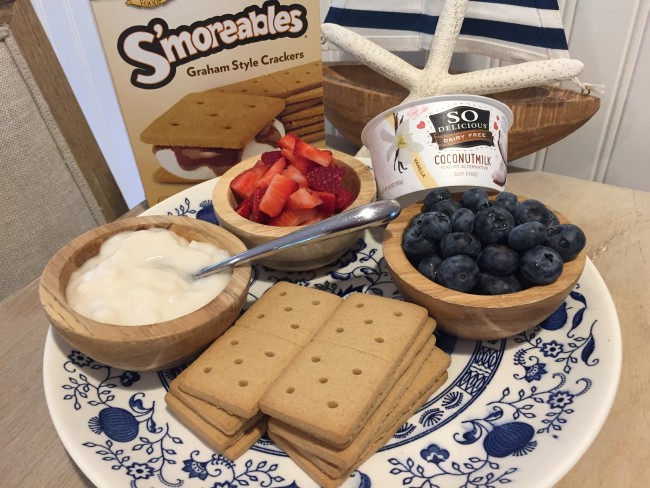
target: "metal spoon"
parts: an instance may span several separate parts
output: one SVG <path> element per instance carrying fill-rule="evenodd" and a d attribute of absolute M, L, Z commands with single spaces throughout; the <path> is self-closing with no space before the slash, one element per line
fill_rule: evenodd
<path fill-rule="evenodd" d="M 395 200 L 381 200 L 352 209 L 310 225 L 267 243 L 260 245 L 202 269 L 192 276 L 195 280 L 204 277 L 228 268 L 273 255 L 288 248 L 328 239 L 352 232 L 384 224 L 393 220 L 400 214 L 401 208 L 399 203 Z"/>

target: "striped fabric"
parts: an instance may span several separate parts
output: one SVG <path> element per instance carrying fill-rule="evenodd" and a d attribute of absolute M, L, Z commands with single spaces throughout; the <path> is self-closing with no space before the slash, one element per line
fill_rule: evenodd
<path fill-rule="evenodd" d="M 456 46 L 456 51 L 480 54 L 508 61 L 519 62 L 553 58 L 569 58 L 568 48 L 557 0 L 470 0 L 467 5 L 465 17 Z M 444 0 L 332 0 L 324 23 L 334 23 L 351 29 L 387 49 L 393 51 L 416 51 L 429 49 Z M 336 49 L 328 45 L 324 49 Z"/>

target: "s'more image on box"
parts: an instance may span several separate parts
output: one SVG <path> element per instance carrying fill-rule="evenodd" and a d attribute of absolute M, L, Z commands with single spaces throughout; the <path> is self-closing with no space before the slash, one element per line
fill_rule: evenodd
<path fill-rule="evenodd" d="M 320 4 L 318 0 L 145 0 L 92 0 L 90 3 L 147 201 L 153 205 L 200 182 L 217 177 L 239 162 L 276 149 L 277 140 L 290 131 L 316 146 L 325 146 L 320 25 Z"/>

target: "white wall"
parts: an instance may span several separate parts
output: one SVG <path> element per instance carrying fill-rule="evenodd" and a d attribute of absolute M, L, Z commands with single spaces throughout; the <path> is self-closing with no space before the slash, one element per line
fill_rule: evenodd
<path fill-rule="evenodd" d="M 558 0 L 563 11 L 571 56 L 584 62 L 586 68 L 581 76 L 582 81 L 606 85 L 599 112 L 583 127 L 565 139 L 535 154 L 513 162 L 517 166 L 650 191 L 650 173 L 644 163 L 650 162 L 644 147 L 645 129 L 650 126 L 650 95 L 647 87 L 650 71 L 650 42 L 647 31 L 650 0 L 628 0 L 620 2 L 605 0 Z M 144 199 L 144 195 L 94 23 L 89 2 L 66 0 L 31 0 L 43 24 L 66 74 L 101 148 L 130 208 Z M 486 65 L 495 65 L 495 60 L 488 61 Z M 320 0 L 324 7 L 328 0 Z"/>

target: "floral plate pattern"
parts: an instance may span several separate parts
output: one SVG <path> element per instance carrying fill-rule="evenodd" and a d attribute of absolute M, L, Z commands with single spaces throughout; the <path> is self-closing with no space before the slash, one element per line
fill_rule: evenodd
<path fill-rule="evenodd" d="M 616 393 L 621 367 L 621 341 L 618 319 L 609 292 L 589 259 L 580 281 L 562 306 L 541 324 L 507 340 L 471 342 L 438 333 L 438 345 L 453 356 L 447 383 L 398 431 L 390 442 L 349 477 L 344 487 L 494 487 L 506 484 L 529 487 L 553 485 L 573 466 L 595 438 L 608 413 Z M 44 352 L 44 384 L 50 414 L 63 444 L 85 475 L 98 487 L 192 487 L 233 488 L 237 487 L 306 488 L 316 485 L 266 436 L 234 463 L 210 450 L 167 411 L 163 397 L 180 368 L 150 373 L 125 372 L 99 363 L 70 347 L 50 328 Z M 391 281 L 381 250 L 381 229 L 372 229 L 343 257 L 323 269 L 305 272 L 280 272 L 255 264 L 249 295 L 249 305 L 276 281 L 289 281 L 343 295 L 360 291 L 400 299 Z M 151 208 L 145 213 L 179 215 L 216 222 L 210 200 L 215 180 L 200 184 Z"/>

